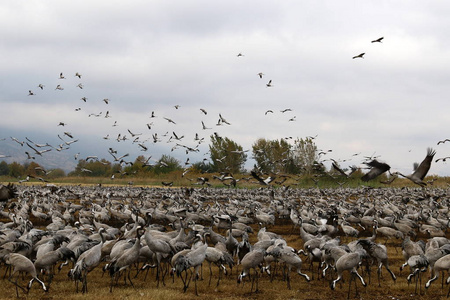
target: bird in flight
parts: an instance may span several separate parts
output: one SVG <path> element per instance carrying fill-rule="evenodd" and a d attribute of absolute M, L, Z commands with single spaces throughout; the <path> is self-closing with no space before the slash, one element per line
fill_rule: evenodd
<path fill-rule="evenodd" d="M 164 117 L 165 121 L 166 120 L 170 123 L 176 124 L 174 121 L 168 118 Z"/>
<path fill-rule="evenodd" d="M 428 148 L 427 151 L 427 155 L 423 161 L 422 161 L 419 166 L 417 163 L 414 163 L 414 172 L 410 175 L 406 176 L 398 172 L 394 173 L 396 174 L 409 179 L 416 184 L 417 184 L 423 187 L 427 185 L 423 180 L 427 174 L 431 166 L 432 161 L 434 156 L 437 153 L 432 148 Z"/>
<path fill-rule="evenodd" d="M 269 113 L 273 113 L 273 111 L 272 110 L 268 110 L 265 112 L 265 116 L 266 115 Z"/>
<path fill-rule="evenodd" d="M 371 43 L 376 43 L 377 42 L 382 43 L 382 41 L 384 38 L 385 37 L 381 37 L 377 39 L 371 41 Z"/>
<path fill-rule="evenodd" d="M 358 58 L 364 58 L 363 55 L 364 57 L 365 53 L 360 53 L 359 55 L 353 56 L 352 60 L 353 59 Z"/>
<path fill-rule="evenodd" d="M 65 79 L 65 78 L 62 72 L 61 72 L 59 76 L 59 79 Z"/>
<path fill-rule="evenodd" d="M 46 85 L 40 84 L 38 86 L 42 91 L 43 89 L 45 86 Z"/>
<path fill-rule="evenodd" d="M 32 96 L 35 95 L 30 89 L 29 92 L 28 96 Z"/>
<path fill-rule="evenodd" d="M 438 141 L 437 145 L 438 145 L 442 143 L 444 143 L 450 141 L 450 139 L 446 139 Z"/>
<path fill-rule="evenodd" d="M 263 78 L 264 75 L 266 75 L 261 72 L 260 71 L 257 75 L 261 78 Z"/>
<path fill-rule="evenodd" d="M 205 114 L 206 115 L 207 115 L 207 111 L 205 109 L 201 108 L 200 107 L 201 112 Z"/>
<path fill-rule="evenodd" d="M 265 85 L 268 87 L 272 87 L 273 85 L 272 84 L 272 80 L 268 80 L 270 81 Z"/>
<path fill-rule="evenodd" d="M 292 111 L 292 109 L 288 108 L 280 111 L 283 113 L 288 112 L 288 111 Z"/>
<path fill-rule="evenodd" d="M 237 56 L 238 57 L 242 57 L 245 56 L 241 53 L 238 53 Z"/>
<path fill-rule="evenodd" d="M 372 161 L 365 163 L 371 168 L 369 172 L 362 176 L 361 180 L 364 181 L 368 181 L 374 179 L 385 172 L 391 169 L 389 165 L 385 163 L 379 162 L 377 160 L 373 159 Z"/>
<path fill-rule="evenodd" d="M 76 71 L 75 76 L 81 79 L 81 77 L 82 75 L 77 72 Z"/>

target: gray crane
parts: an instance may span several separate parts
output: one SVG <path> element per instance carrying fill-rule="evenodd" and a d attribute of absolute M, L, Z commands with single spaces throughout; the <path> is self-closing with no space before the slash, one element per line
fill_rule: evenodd
<path fill-rule="evenodd" d="M 118 277 L 122 271 L 127 271 L 127 274 L 124 274 L 125 278 L 125 283 L 127 278 L 131 285 L 134 286 L 131 280 L 130 275 L 131 270 L 130 267 L 138 261 L 141 245 L 140 241 L 143 234 L 143 230 L 144 230 L 142 226 L 138 226 L 136 233 L 136 238 L 134 243 L 132 247 L 124 251 L 118 258 L 111 262 L 109 268 L 111 279 L 110 292 L 112 292 L 113 285 L 115 280 L 117 285 Z"/>
<path fill-rule="evenodd" d="M 366 239 L 362 239 L 358 241 L 358 244 L 362 246 L 366 251 L 369 255 L 371 257 L 377 261 L 378 269 L 377 268 L 378 279 L 378 283 L 380 287 L 381 285 L 380 281 L 381 275 L 381 269 L 383 265 L 386 269 L 387 269 L 391 276 L 394 281 L 396 280 L 396 277 L 394 273 L 390 270 L 388 260 L 387 250 L 385 246 L 383 245 L 377 244 L 372 241 Z"/>
<path fill-rule="evenodd" d="M 184 286 L 183 291 L 186 292 L 193 275 L 194 277 L 195 289 L 195 293 L 198 297 L 197 283 L 198 277 L 198 272 L 202 264 L 206 258 L 206 252 L 209 245 L 205 242 L 201 246 L 191 251 L 186 253 L 186 255 L 180 255 L 175 262 L 175 269 L 178 276 L 180 276 L 182 272 L 185 272 L 185 278 L 181 277 L 183 281 Z M 191 274 L 188 282 L 187 280 L 187 271 L 190 270 Z M 197 237 L 203 240 L 203 237 L 197 233 Z M 194 271 L 191 270 L 192 267 Z"/>
<path fill-rule="evenodd" d="M 438 279 L 439 275 L 440 272 L 449 271 L 450 269 L 450 255 L 445 255 L 437 260 L 434 264 L 433 269 L 434 276 L 430 279 L 429 279 L 424 287 L 429 288 L 432 282 Z M 450 277 L 448 277 L 446 281 L 447 284 L 450 283 Z M 447 295 L 448 298 L 450 294 L 450 287 Z"/>
<path fill-rule="evenodd" d="M 37 276 L 36 268 L 35 267 L 31 260 L 24 256 L 20 254 L 16 253 L 12 253 L 6 256 L 5 263 L 13 267 L 13 271 L 9 277 L 8 280 L 13 283 L 16 287 L 16 294 L 18 298 L 19 296 L 18 288 L 22 289 L 26 294 L 31 287 L 35 280 L 41 284 L 44 291 L 48 291 L 48 290 L 44 283 Z M 17 283 L 20 274 L 17 274 L 16 280 L 12 282 L 12 276 L 18 272 L 24 272 L 29 274 L 32 278 L 28 284 L 26 289 Z"/>
<path fill-rule="evenodd" d="M 74 280 L 75 280 L 77 293 L 78 291 L 78 281 L 82 281 L 82 293 L 88 293 L 87 284 L 87 274 L 100 264 L 102 256 L 102 247 L 105 241 L 103 234 L 106 230 L 104 228 L 100 228 L 99 233 L 101 238 L 101 242 L 84 252 L 79 256 L 74 268 L 69 271 L 68 276 Z"/>
<path fill-rule="evenodd" d="M 414 183 L 419 185 L 423 187 L 427 185 L 423 180 L 427 174 L 431 166 L 432 161 L 434 156 L 437 152 L 431 148 L 427 148 L 427 154 L 424 160 L 418 165 L 416 162 L 414 165 L 414 171 L 412 174 L 408 175 L 404 175 L 399 172 L 398 172 L 393 173 L 409 179 L 410 180 Z"/>
<path fill-rule="evenodd" d="M 361 282 L 364 287 L 367 285 L 361 275 L 357 272 L 357 268 L 361 262 L 363 253 L 357 250 L 356 252 L 349 253 L 342 256 L 337 260 L 336 265 L 336 270 L 338 275 L 337 279 L 333 280 L 331 284 L 331 289 L 334 290 L 336 283 L 342 279 L 342 275 L 344 271 L 349 271 L 351 275 L 349 283 L 348 299 L 350 295 L 350 290 L 352 281 L 355 280 L 354 277 L 357 276 Z"/>
<path fill-rule="evenodd" d="M 242 258 L 241 263 L 243 269 L 238 277 L 237 282 L 240 284 L 245 276 L 249 275 L 251 269 L 254 269 L 254 276 L 252 276 L 252 280 L 251 293 L 255 284 L 255 292 L 259 291 L 258 290 L 259 273 L 257 269 L 263 263 L 265 254 L 266 254 L 265 249 L 261 248 L 256 248 L 248 253 Z"/>

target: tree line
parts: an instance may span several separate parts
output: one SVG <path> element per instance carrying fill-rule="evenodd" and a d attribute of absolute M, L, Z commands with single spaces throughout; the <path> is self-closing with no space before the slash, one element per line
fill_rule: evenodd
<path fill-rule="evenodd" d="M 191 163 L 183 163 L 171 156 L 164 154 L 157 160 L 149 160 L 142 155 L 137 157 L 134 161 L 126 161 L 112 162 L 105 159 L 90 158 L 86 159 L 79 159 L 76 168 L 67 174 L 61 169 L 46 170 L 34 161 L 27 161 L 22 164 L 15 162 L 9 164 L 4 161 L 0 162 L 0 174 L 17 178 L 28 176 L 54 178 L 58 177 L 71 176 L 106 177 L 121 175 L 131 175 L 143 177 L 149 177 L 187 169 L 203 173 L 225 172 L 235 174 L 246 173 L 245 164 L 250 154 L 255 161 L 253 170 L 258 172 L 269 173 L 303 174 L 310 175 L 315 172 L 322 172 L 326 170 L 319 162 L 318 150 L 312 138 L 298 138 L 289 143 L 287 139 L 272 140 L 261 138 L 254 142 L 251 149 L 244 150 L 243 147 L 228 137 L 222 137 L 215 133 L 210 136 L 209 153 L 209 159 Z"/>

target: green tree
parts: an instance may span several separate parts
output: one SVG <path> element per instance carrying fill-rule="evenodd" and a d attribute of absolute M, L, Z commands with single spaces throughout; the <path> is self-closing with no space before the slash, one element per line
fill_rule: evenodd
<path fill-rule="evenodd" d="M 299 139 L 298 138 L 294 141 L 294 145 L 292 149 L 292 155 L 294 163 L 298 169 L 309 175 L 314 171 L 314 167 L 317 163 L 319 159 L 317 146 L 315 144 L 312 138 L 308 137 L 304 139 L 303 138 Z"/>
<path fill-rule="evenodd" d="M 107 177 L 111 176 L 114 172 L 112 168 L 111 162 L 110 162 L 105 159 L 92 161 L 87 162 L 85 159 L 80 159 L 74 171 L 69 173 L 69 176 L 79 176 L 102 177 Z"/>
<path fill-rule="evenodd" d="M 206 163 L 203 161 L 199 161 L 201 162 L 196 162 L 192 164 L 190 169 L 191 169 L 196 172 L 205 173 L 210 173 L 214 172 L 214 166 L 210 163 Z"/>
<path fill-rule="evenodd" d="M 25 167 L 20 164 L 16 162 L 14 162 L 9 165 L 9 176 L 18 178 L 19 177 L 25 175 Z"/>
<path fill-rule="evenodd" d="M 42 172 L 38 170 L 41 168 L 42 168 L 39 164 L 33 161 L 27 165 L 27 166 L 25 171 L 27 175 L 37 176 L 41 176 L 42 174 Z M 37 168 L 39 169 L 36 169 Z"/>
<path fill-rule="evenodd" d="M 243 150 L 242 146 L 237 144 L 237 143 L 226 137 L 221 137 L 216 134 L 211 135 L 211 144 L 209 145 L 210 155 L 212 163 L 212 170 L 216 172 L 224 172 L 239 173 L 244 170 L 244 165 L 247 159 L 247 154 Z"/>
<path fill-rule="evenodd" d="M 8 175 L 10 171 L 8 164 L 4 161 L 0 162 L 0 176 L 3 175 Z"/>
<path fill-rule="evenodd" d="M 182 169 L 180 162 L 180 161 L 169 155 L 164 155 L 161 156 L 161 157 L 157 162 L 154 167 L 154 170 L 155 174 L 162 174 L 169 173 L 173 171 L 180 170 Z"/>
<path fill-rule="evenodd" d="M 264 172 L 292 172 L 293 166 L 293 161 L 291 155 L 291 146 L 285 139 L 275 140 L 270 140 L 259 138 L 252 146 L 253 156 L 257 163 L 257 167 Z"/>

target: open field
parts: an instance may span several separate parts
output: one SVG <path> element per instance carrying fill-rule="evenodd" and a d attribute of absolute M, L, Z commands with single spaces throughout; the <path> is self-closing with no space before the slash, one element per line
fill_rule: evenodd
<path fill-rule="evenodd" d="M 381 210 L 386 203 L 384 197 L 389 197 L 391 205 L 397 205 L 399 209 L 409 209 L 426 210 L 432 201 L 430 197 L 436 197 L 437 208 L 429 208 L 436 211 L 436 218 L 448 213 L 447 189 L 413 189 L 409 190 L 391 189 L 369 191 L 358 189 L 325 190 L 321 192 L 315 189 L 292 191 L 283 195 L 278 189 L 272 199 L 267 198 L 268 189 L 256 189 L 249 195 L 247 190 L 237 191 L 218 189 L 197 189 L 191 196 L 171 202 L 179 208 L 201 198 L 203 207 L 222 205 L 223 210 L 218 212 L 224 213 L 227 204 L 231 214 L 231 200 L 254 201 L 260 203 L 262 209 L 268 210 L 274 207 L 274 203 L 292 205 L 299 211 L 315 204 L 323 209 L 326 201 L 331 205 L 338 205 L 340 212 L 358 207 L 365 208 L 375 205 Z M 348 272 L 344 273 L 344 282 L 338 283 L 335 290 L 331 290 L 330 281 L 336 278 L 336 274 L 327 274 L 325 278 L 317 275 L 317 261 L 311 271 L 308 259 L 300 254 L 303 261 L 302 271 L 315 279 L 308 282 L 293 271 L 291 277 L 292 290 L 288 290 L 280 267 L 274 271 L 273 279 L 266 273 L 260 275 L 258 293 L 251 292 L 251 280 L 246 276 L 243 283 L 237 284 L 237 278 L 242 269 L 240 265 L 235 266 L 216 288 L 218 268 L 213 265 L 213 279 L 209 287 L 209 270 L 206 262 L 202 267 L 203 279 L 198 281 L 198 299 L 347 299 L 349 276 Z M 137 269 L 133 267 L 131 274 L 134 287 L 121 278 L 110 294 L 110 275 L 102 272 L 104 261 L 88 275 L 88 294 L 76 293 L 75 283 L 66 276 L 72 265 L 65 266 L 60 273 L 55 274 L 48 293 L 44 292 L 36 281 L 27 296 L 19 290 L 21 297 L 32 299 L 137 299 L 143 297 L 151 299 L 196 299 L 193 280 L 184 294 L 181 278 L 166 276 L 164 285 L 157 286 L 154 269 L 150 270 L 145 280 L 145 272 L 141 272 L 134 278 Z M 380 288 L 377 281 L 376 267 L 372 266 L 371 279 L 361 266 L 358 271 L 369 285 L 365 288 L 357 281 L 358 296 L 353 283 L 350 292 L 350 299 L 436 299 L 445 298 L 448 290 L 447 284 L 441 289 L 441 279 L 435 281 L 427 291 L 424 286 L 429 277 L 429 272 L 422 273 L 421 289 L 416 292 L 414 283 L 408 284 L 406 278 L 409 273 L 409 267 L 400 272 L 400 266 L 404 261 L 401 248 L 402 239 L 390 239 L 387 243 L 389 265 L 398 278 L 394 283 L 388 272 L 383 268 Z M 66 203 L 81 204 L 87 208 L 90 204 L 106 202 L 103 192 L 117 193 L 110 199 L 128 206 L 140 206 L 142 217 L 144 210 L 168 199 L 164 196 L 181 195 L 182 189 L 144 189 L 128 187 L 66 187 L 74 193 L 64 193 L 54 205 L 62 206 Z M 275 224 L 267 226 L 267 230 L 276 233 L 285 239 L 288 245 L 296 249 L 303 249 L 304 242 L 300 237 L 298 228 L 292 233 L 293 224 L 290 218 L 277 213 Z M 42 193 L 46 188 L 20 187 L 19 201 L 23 204 L 28 201 L 31 206 L 51 202 L 57 197 Z M 0 287 L 1 299 L 13 299 L 17 296 L 14 286 L 2 274 Z M 39 219 L 30 213 L 29 218 L 36 228 L 44 229 L 53 221 Z M 250 244 L 257 243 L 259 226 L 256 221 L 249 225 L 255 230 L 249 237 Z M 341 236 L 341 244 L 348 243 L 358 238 L 344 236 L 340 228 L 335 236 Z M 372 229 L 362 230 L 357 226 L 353 226 L 360 231 L 358 239 L 372 236 Z M 112 218 L 107 224 L 119 228 L 125 222 Z M 428 236 L 416 228 L 417 239 L 427 241 Z M 15 211 L 19 214 L 19 207 L 9 205 L 10 212 Z M 400 196 L 410 198 L 408 204 L 401 202 Z M 376 242 L 385 244 L 385 238 L 377 237 Z M 20 282 L 24 285 L 31 279 L 27 276 Z M 4 215 L 1 222 L 11 222 Z M 255 217 L 255 212 L 249 210 L 248 215 Z M 74 220 L 78 219 L 80 211 L 76 211 Z M 214 227 L 215 231 L 224 234 L 225 230 L 219 230 Z M 66 226 L 73 226 L 73 222 L 67 222 Z M 380 218 L 390 217 L 380 213 Z M 164 224 L 168 230 L 172 230 L 168 224 Z M 145 205 L 145 200 L 154 204 Z M 428 220 L 417 220 L 418 224 Z M 128 191 L 127 195 L 118 192 Z M 447 227 L 444 234 L 448 237 Z M 36 197 L 28 197 L 31 193 Z M 205 222 L 197 222 L 209 226 Z M 339 218 L 345 217 L 339 213 Z M 3 273 L 6 268 L 2 266 Z"/>

